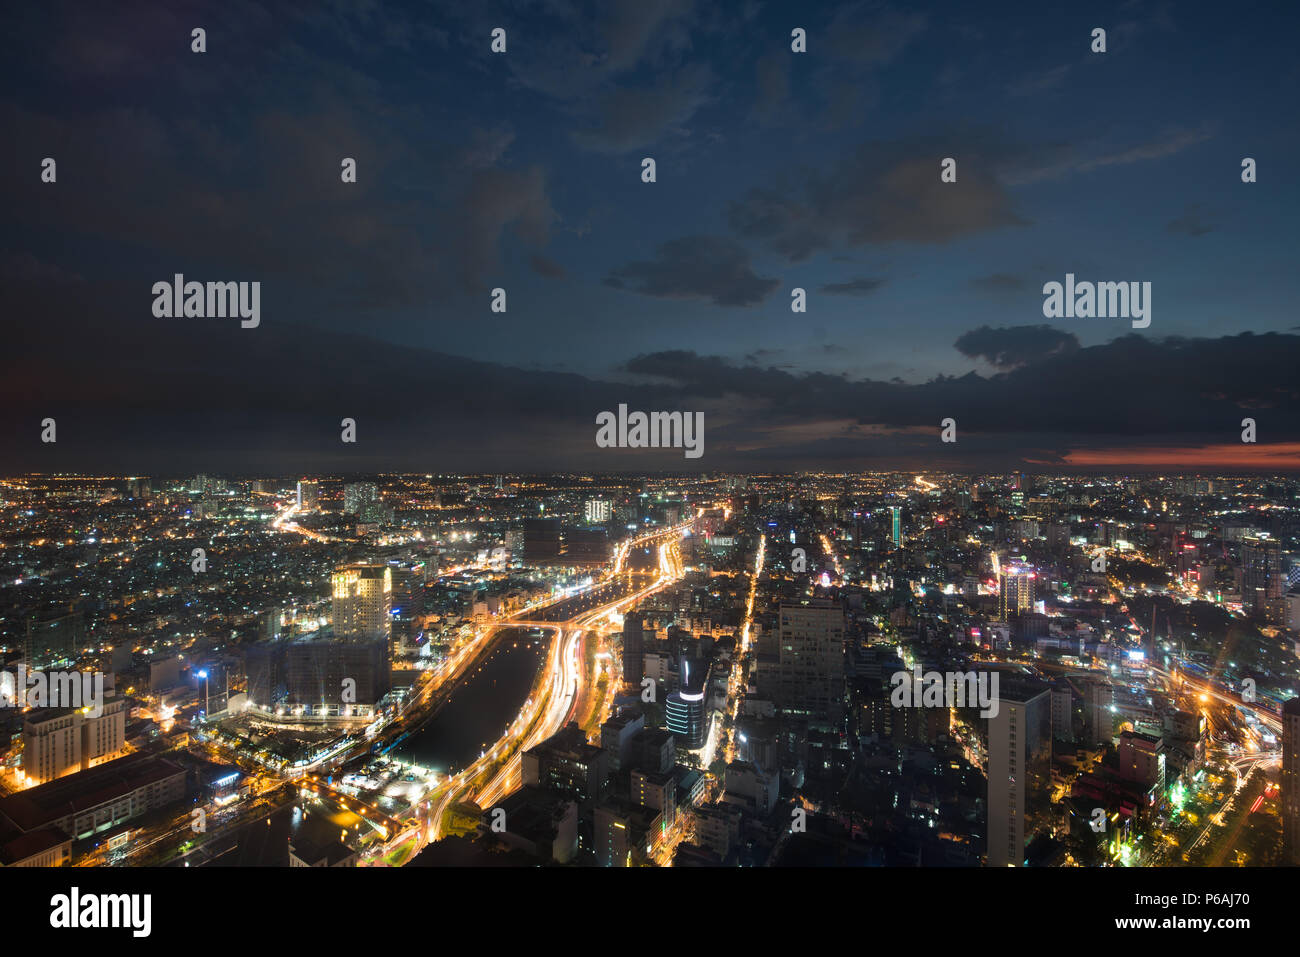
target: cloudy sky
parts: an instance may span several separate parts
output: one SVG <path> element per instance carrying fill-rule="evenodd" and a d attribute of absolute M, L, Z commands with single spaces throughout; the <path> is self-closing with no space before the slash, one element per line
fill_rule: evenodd
<path fill-rule="evenodd" d="M 4 12 L 2 196 L 7 227 L 0 235 L 0 458 L 9 469 L 184 471 L 938 468 L 1300 468 L 1300 271 L 1296 265 L 1299 64 L 1292 50 L 1300 13 L 1284 4 L 1114 3 L 1063 12 L 1020 4 L 799 4 L 621 0 L 424 5 L 223 2 L 218 4 L 42 4 Z M 596 448 L 595 415 L 617 407 L 705 412 L 705 455 Z M 1069 273 L 1081 280 L 1151 282 L 1151 325 L 1142 330 L 1121 319 L 1044 319 L 1042 286 Z M 178 273 L 195 280 L 261 282 L 261 321 L 154 318 L 152 284 Z M 1259 445 L 1241 445 L 1241 418 L 1257 419 Z M 357 419 L 357 444 L 339 441 L 342 417 Z M 958 442 L 939 443 L 942 418 L 957 419 Z M 340 182 L 341 158 L 357 159 L 358 182 Z M 1241 182 L 1242 157 L 1257 159 L 1258 183 Z M 957 159 L 957 183 L 940 182 L 942 158 Z M 792 288 L 807 290 L 807 313 L 790 312 Z M 57 419 L 57 443 L 39 441 L 44 417 Z M 191 53 L 192 28 L 206 29 L 207 53 Z M 1091 52 L 1093 28 L 1107 29 L 1107 53 Z M 641 182 L 642 158 L 656 159 L 657 183 Z M 490 311 L 494 287 L 507 290 L 507 313 Z M 42 158 L 57 160 L 57 182 L 41 182 Z M 791 52 L 793 28 L 807 30 L 807 53 Z M 506 29 L 506 53 L 490 52 L 493 28 Z"/>

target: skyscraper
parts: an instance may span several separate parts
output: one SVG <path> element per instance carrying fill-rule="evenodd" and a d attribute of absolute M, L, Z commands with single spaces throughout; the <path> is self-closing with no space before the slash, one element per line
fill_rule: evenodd
<path fill-rule="evenodd" d="M 705 692 L 706 674 L 691 671 L 689 659 L 682 655 L 680 662 L 681 688 L 669 695 L 666 704 L 666 727 L 677 739 L 678 746 L 684 750 L 696 750 L 704 746 L 706 734 Z"/>
<path fill-rule="evenodd" d="M 305 511 L 315 511 L 318 506 L 319 484 L 313 480 L 299 480 L 297 487 L 297 504 Z"/>
<path fill-rule="evenodd" d="M 354 564 L 339 567 L 332 575 L 333 616 L 335 636 L 344 638 L 389 639 L 391 634 L 392 569 L 385 565 Z"/>
<path fill-rule="evenodd" d="M 1251 614 L 1266 614 L 1269 610 L 1269 604 L 1282 596 L 1285 578 L 1282 571 L 1280 542 L 1276 539 L 1257 537 L 1250 537 L 1242 539 L 1241 554 L 1242 590 L 1243 607 Z"/>
<path fill-rule="evenodd" d="M 1035 596 L 1036 572 L 1031 566 L 1018 563 L 1010 563 L 1002 568 L 999 578 L 999 621 L 1010 621 L 1011 614 L 1022 614 L 1032 610 Z"/>
<path fill-rule="evenodd" d="M 379 502 L 379 494 L 377 485 L 372 482 L 347 483 L 344 488 L 344 513 L 367 517 L 371 506 Z"/>
<path fill-rule="evenodd" d="M 798 605 L 781 604 L 779 611 L 779 657 L 775 677 L 774 700 L 784 713 L 806 717 L 812 727 L 841 731 L 846 711 L 845 704 L 846 687 L 844 645 L 844 610 L 838 601 L 821 599 Z"/>
<path fill-rule="evenodd" d="M 1285 863 L 1292 865 L 1300 864 L 1300 697 L 1293 697 L 1283 704 L 1283 726 L 1281 784 L 1282 817 Z"/>
<path fill-rule="evenodd" d="M 891 506 L 889 510 L 891 514 L 891 541 L 894 548 L 901 547 L 901 507 L 897 506 Z"/>
<path fill-rule="evenodd" d="M 1047 686 L 1002 673 L 999 681 L 997 713 L 988 719 L 987 863 L 989 867 L 1020 866 L 1025 862 L 1025 849 L 1049 797 L 1051 746 L 1051 714 L 1050 691 Z"/>
<path fill-rule="evenodd" d="M 622 642 L 623 680 L 626 685 L 639 688 L 644 674 L 644 649 L 643 620 L 639 615 L 629 613 L 624 620 L 622 634 Z"/>

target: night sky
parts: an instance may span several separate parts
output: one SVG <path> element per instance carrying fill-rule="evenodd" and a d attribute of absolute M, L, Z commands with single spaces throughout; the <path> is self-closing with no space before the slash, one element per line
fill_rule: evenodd
<path fill-rule="evenodd" d="M 1296 244 L 1300 9 L 1293 3 L 943 4 L 926 5 L 637 2 L 405 5 L 224 2 L 213 4 L 39 4 L 1 14 L 4 233 L 0 235 L 0 462 L 6 470 L 242 473 L 395 470 L 1128 469 L 1300 469 L 1300 280 Z M 595 416 L 622 403 L 633 409 L 704 411 L 705 454 L 596 448 Z M 155 319 L 151 286 L 178 273 L 197 281 L 260 281 L 261 326 L 242 330 L 237 319 Z M 1153 321 L 1043 318 L 1043 285 L 1069 273 L 1084 281 L 1150 281 Z M 1258 420 L 1259 445 L 1240 443 L 1242 417 Z M 958 442 L 940 444 L 939 421 L 956 418 Z M 339 441 L 342 417 L 357 419 L 358 443 Z M 1258 183 L 1241 182 L 1242 157 L 1258 161 Z M 59 441 L 42 444 L 40 421 L 55 417 Z M 790 312 L 792 288 L 807 290 L 807 314 Z M 357 159 L 357 183 L 340 182 L 342 158 Z M 942 158 L 957 159 L 957 183 L 940 182 Z M 507 53 L 490 52 L 492 28 L 507 30 Z M 1107 53 L 1091 53 L 1093 27 L 1107 29 Z M 490 311 L 492 288 L 507 290 L 508 312 Z M 191 53 L 192 28 L 206 29 L 207 53 Z M 657 183 L 641 182 L 642 158 L 656 159 Z M 57 160 L 57 182 L 41 182 L 42 158 Z M 807 30 L 807 53 L 791 52 L 793 28 Z"/>

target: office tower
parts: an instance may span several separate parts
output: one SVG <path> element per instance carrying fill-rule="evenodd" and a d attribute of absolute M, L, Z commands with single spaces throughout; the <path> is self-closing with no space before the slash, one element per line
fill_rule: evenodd
<path fill-rule="evenodd" d="M 1242 591 L 1243 605 L 1247 612 L 1253 614 L 1265 614 L 1269 609 L 1269 602 L 1282 597 L 1285 578 L 1282 571 L 1280 541 L 1273 539 L 1252 536 L 1243 539 L 1241 549 Z"/>
<path fill-rule="evenodd" d="M 81 650 L 86 644 L 84 617 L 80 609 L 74 606 L 65 614 L 45 618 L 31 617 L 27 618 L 24 645 L 24 662 L 29 670 L 38 670 L 74 662 L 81 654 Z"/>
<path fill-rule="evenodd" d="M 1292 865 L 1300 864 L 1300 697 L 1293 697 L 1283 704 L 1282 766 L 1281 783 L 1282 821 L 1285 856 L 1284 863 Z"/>
<path fill-rule="evenodd" d="M 1021 614 L 1032 610 L 1035 595 L 1036 573 L 1032 567 L 1021 563 L 1010 563 L 1002 568 L 999 578 L 999 621 L 1010 621 L 1013 614 Z"/>
<path fill-rule="evenodd" d="M 571 723 L 540 744 L 523 752 L 521 756 L 521 777 L 525 787 L 536 787 L 573 798 L 584 806 L 602 800 L 607 789 L 612 757 L 600 747 L 588 743 L 585 734 L 576 723 Z"/>
<path fill-rule="evenodd" d="M 283 652 L 283 674 L 290 708 L 302 707 L 304 713 L 320 717 L 367 717 L 373 714 L 374 707 L 391 689 L 391 656 L 388 638 L 296 641 L 277 645 Z"/>
<path fill-rule="evenodd" d="M 612 513 L 612 505 L 609 500 L 598 498 L 587 500 L 585 504 L 585 518 L 588 524 L 603 525 L 610 521 Z"/>
<path fill-rule="evenodd" d="M 560 520 L 553 518 L 536 518 L 524 520 L 524 543 L 523 556 L 525 564 L 533 566 L 556 565 L 564 563 L 564 548 Z"/>
<path fill-rule="evenodd" d="M 424 590 L 426 575 L 425 562 L 389 562 L 392 575 L 392 609 L 393 629 L 395 636 L 410 640 L 417 637 L 420 621 L 424 613 Z"/>
<path fill-rule="evenodd" d="M 23 724 L 23 750 L 24 773 L 34 781 L 43 782 L 91 768 L 121 755 L 125 747 L 126 701 L 121 698 L 109 698 L 100 702 L 100 714 L 95 715 L 86 708 L 65 707 L 36 709 L 25 716 Z"/>
<path fill-rule="evenodd" d="M 386 565 L 353 564 L 339 567 L 332 575 L 333 617 L 335 637 L 368 639 L 381 638 L 387 641 L 391 636 L 392 569 Z"/>
<path fill-rule="evenodd" d="M 1063 679 L 1054 682 L 1051 690 L 1052 734 L 1054 740 L 1072 743 L 1075 739 L 1074 725 L 1075 703 L 1074 694 L 1069 683 Z"/>
<path fill-rule="evenodd" d="M 901 547 L 901 507 L 897 506 L 891 506 L 889 510 L 891 522 L 891 541 L 894 548 Z"/>
<path fill-rule="evenodd" d="M 1114 688 L 1109 682 L 1093 680 L 1088 682 L 1085 686 L 1084 717 L 1084 731 L 1086 743 L 1092 746 L 1103 745 L 1113 740 L 1115 719 L 1114 696 Z"/>
<path fill-rule="evenodd" d="M 987 863 L 989 867 L 1020 866 L 1025 862 L 1025 850 L 1050 796 L 1051 720 L 1050 693 L 1046 686 L 1002 673 L 999 681 L 997 714 L 988 719 Z"/>
<path fill-rule="evenodd" d="M 838 600 L 820 599 L 799 605 L 781 604 L 779 611 L 779 654 L 773 689 L 775 702 L 785 714 L 806 717 L 811 727 L 835 731 L 841 730 L 846 713 L 845 700 L 846 690 L 844 642 L 844 611 Z"/>
<path fill-rule="evenodd" d="M 609 755 L 611 771 L 617 771 L 629 763 L 635 737 L 645 729 L 645 718 L 643 714 L 628 712 L 611 717 L 601 725 L 600 738 L 600 747 Z"/>
<path fill-rule="evenodd" d="M 373 507 L 379 503 L 379 494 L 377 485 L 372 482 L 347 483 L 344 488 L 344 514 L 357 515 L 366 518 L 374 511 Z"/>
<path fill-rule="evenodd" d="M 263 611 L 258 615 L 259 631 L 259 638 L 263 641 L 273 641 L 281 637 L 282 631 L 282 608 L 274 607 Z"/>
<path fill-rule="evenodd" d="M 689 660 L 682 656 L 680 660 L 681 688 L 669 695 L 666 704 L 666 727 L 677 739 L 678 747 L 685 750 L 698 750 L 704 746 L 706 734 L 705 689 L 708 674 L 692 673 Z"/>
<path fill-rule="evenodd" d="M 665 830 L 673 828 L 676 818 L 676 799 L 677 779 L 673 769 L 666 772 L 653 772 L 635 768 L 629 776 L 629 788 L 631 797 L 639 806 L 661 812 L 662 825 Z"/>
<path fill-rule="evenodd" d="M 264 641 L 247 646 L 244 652 L 248 700 L 254 707 L 266 712 L 272 712 L 283 703 L 287 695 L 284 664 L 285 653 L 284 644 L 277 641 Z"/>
<path fill-rule="evenodd" d="M 299 480 L 297 487 L 297 504 L 305 511 L 315 511 L 318 507 L 319 483 L 309 480 Z"/>
<path fill-rule="evenodd" d="M 1119 776 L 1124 780 L 1136 783 L 1145 790 L 1150 804 L 1158 801 L 1166 781 L 1166 748 L 1162 737 L 1126 730 L 1121 732 L 1118 750 Z"/>
<path fill-rule="evenodd" d="M 639 689 L 644 675 L 644 623 L 642 618 L 634 613 L 629 613 L 624 620 L 622 632 L 622 648 L 623 678 L 625 685 Z"/>

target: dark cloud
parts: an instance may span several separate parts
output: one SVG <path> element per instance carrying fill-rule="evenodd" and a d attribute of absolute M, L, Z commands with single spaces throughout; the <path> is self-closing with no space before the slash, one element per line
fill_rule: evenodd
<path fill-rule="evenodd" d="M 620 87 L 607 92 L 599 100 L 596 126 L 576 132 L 574 138 L 579 145 L 601 152 L 618 153 L 644 148 L 660 139 L 665 133 L 686 123 L 706 100 L 706 91 L 709 80 L 707 68 L 692 67 L 677 72 L 662 81 L 642 87 Z"/>
<path fill-rule="evenodd" d="M 826 294 L 863 296 L 874 292 L 886 283 L 886 279 L 857 278 L 846 282 L 826 284 L 821 287 L 820 291 Z"/>
<path fill-rule="evenodd" d="M 952 141 L 922 140 L 864 144 L 826 172 L 814 170 L 791 173 L 786 184 L 754 188 L 727 207 L 729 225 L 742 237 L 757 240 L 796 262 L 841 243 L 852 246 L 900 241 L 935 244 L 1006 226 L 1026 224 L 1014 210 L 1011 199 L 978 159 L 974 139 L 966 137 L 956 183 L 940 182 L 940 160 L 953 152 Z"/>
<path fill-rule="evenodd" d="M 995 328 L 983 326 L 963 334 L 953 343 L 960 353 L 972 358 L 981 358 L 998 367 L 1011 368 L 1049 357 L 1077 350 L 1080 343 L 1075 335 L 1055 327 L 1041 325 Z"/>
<path fill-rule="evenodd" d="M 261 327 L 245 330 L 234 320 L 154 319 L 149 278 L 128 283 L 13 281 L 0 285 L 0 313 L 41 318 L 10 323 L 0 365 L 0 445 L 14 470 L 125 469 L 173 473 L 208 468 L 292 471 L 304 469 L 652 467 L 645 458 L 602 455 L 593 445 L 595 414 L 626 401 L 630 408 L 706 410 L 708 467 L 761 467 L 800 461 L 843 461 L 870 455 L 933 459 L 939 420 L 955 416 L 963 441 L 943 455 L 996 457 L 1030 452 L 1043 461 L 1081 447 L 1236 441 L 1243 410 L 1250 409 L 1268 443 L 1300 439 L 1300 390 L 1292 373 L 1300 359 L 1300 335 L 1239 335 L 1210 339 L 1154 339 L 1132 334 L 1103 345 L 1045 354 L 992 376 L 937 377 L 923 382 L 886 381 L 796 370 L 679 350 L 637 355 L 619 371 L 629 382 L 480 361 L 372 338 L 363 331 L 339 333 L 294 322 L 275 286 L 263 290 Z M 360 440 L 354 448 L 338 442 L 342 417 L 356 418 Z M 58 421 L 58 443 L 41 444 L 39 423 L 48 415 Z"/>
<path fill-rule="evenodd" d="M 972 286 L 983 291 L 994 293 L 1003 293 L 1016 292 L 1026 287 L 1026 281 L 1018 277 L 1003 273 L 997 273 L 986 276 L 975 278 L 969 281 Z"/>
<path fill-rule="evenodd" d="M 795 422 L 849 417 L 888 428 L 929 427 L 950 415 L 975 432 L 1055 434 L 1064 445 L 1092 435 L 1124 435 L 1131 441 L 1156 441 L 1157 436 L 1236 436 L 1242 409 L 1266 409 L 1270 432 L 1277 441 L 1300 437 L 1300 388 L 1286 372 L 1300 359 L 1300 336 L 1243 334 L 1215 339 L 1153 339 L 1130 333 L 1101 346 L 1055 350 L 988 378 L 972 372 L 960 377 L 940 376 L 922 383 L 851 380 L 819 372 L 795 373 L 768 366 L 736 366 L 723 359 L 680 350 L 643 355 L 627 363 L 627 370 L 677 384 L 685 396 L 756 404 L 765 420 Z"/>
<path fill-rule="evenodd" d="M 553 279 L 563 279 L 568 277 L 567 270 L 560 264 L 540 254 L 533 254 L 530 258 L 530 264 L 536 273 L 546 278 Z"/>
<path fill-rule="evenodd" d="M 758 277 L 751 268 L 749 253 L 732 239 L 705 236 L 690 236 L 666 242 L 659 247 L 655 260 L 630 263 L 611 272 L 604 282 L 615 288 L 627 288 L 645 295 L 673 299 L 704 299 L 721 306 L 746 306 L 762 302 L 779 284 L 779 280 Z"/>

